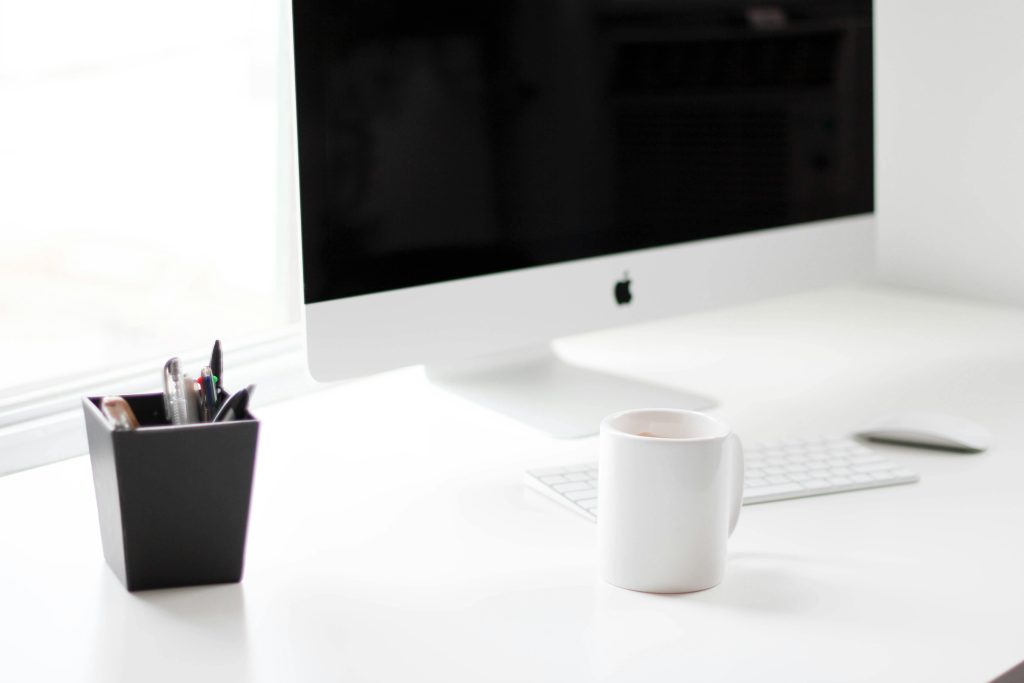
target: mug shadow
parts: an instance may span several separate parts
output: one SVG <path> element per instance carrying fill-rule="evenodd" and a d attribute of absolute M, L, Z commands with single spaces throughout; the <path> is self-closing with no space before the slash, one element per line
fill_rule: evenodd
<path fill-rule="evenodd" d="M 724 579 L 720 584 L 707 590 L 674 596 L 674 598 L 710 605 L 780 614 L 803 614 L 819 611 L 835 600 L 836 592 L 827 579 L 830 572 L 844 571 L 841 566 L 822 557 L 805 555 L 789 555 L 782 553 L 741 552 L 729 555 Z"/>

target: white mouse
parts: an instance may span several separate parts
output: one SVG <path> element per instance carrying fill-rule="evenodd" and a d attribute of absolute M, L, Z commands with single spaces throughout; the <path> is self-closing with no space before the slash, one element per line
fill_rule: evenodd
<path fill-rule="evenodd" d="M 878 419 L 856 432 L 857 436 L 876 441 L 890 442 L 922 447 L 975 452 L 984 451 L 991 445 L 992 435 L 985 427 L 966 419 L 942 414 L 921 412 L 908 412 Z"/>

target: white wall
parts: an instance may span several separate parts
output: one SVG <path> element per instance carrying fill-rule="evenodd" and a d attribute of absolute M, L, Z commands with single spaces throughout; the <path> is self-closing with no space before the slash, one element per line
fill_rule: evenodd
<path fill-rule="evenodd" d="M 883 281 L 1024 304 L 1024 0 L 876 0 L 877 209 L 879 222 L 879 263 Z"/>

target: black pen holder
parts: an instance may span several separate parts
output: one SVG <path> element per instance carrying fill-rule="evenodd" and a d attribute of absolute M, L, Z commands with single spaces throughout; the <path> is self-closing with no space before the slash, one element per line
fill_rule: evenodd
<path fill-rule="evenodd" d="M 161 393 L 124 395 L 141 425 L 137 430 L 116 431 L 100 410 L 100 397 L 84 397 L 83 402 L 104 555 L 109 566 L 129 591 L 193 585 L 237 582 L 241 580 L 259 423 L 248 411 L 242 420 L 184 425 L 169 425 Z"/>

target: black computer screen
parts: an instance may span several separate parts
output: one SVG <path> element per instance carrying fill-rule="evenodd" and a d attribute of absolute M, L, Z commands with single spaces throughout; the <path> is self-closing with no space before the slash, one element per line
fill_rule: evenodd
<path fill-rule="evenodd" d="M 305 296 L 307 303 L 873 211 L 872 25 L 870 0 L 808 0 L 756 3 L 727 0 L 538 0 L 401 2 L 394 0 L 292 0 Z"/>

